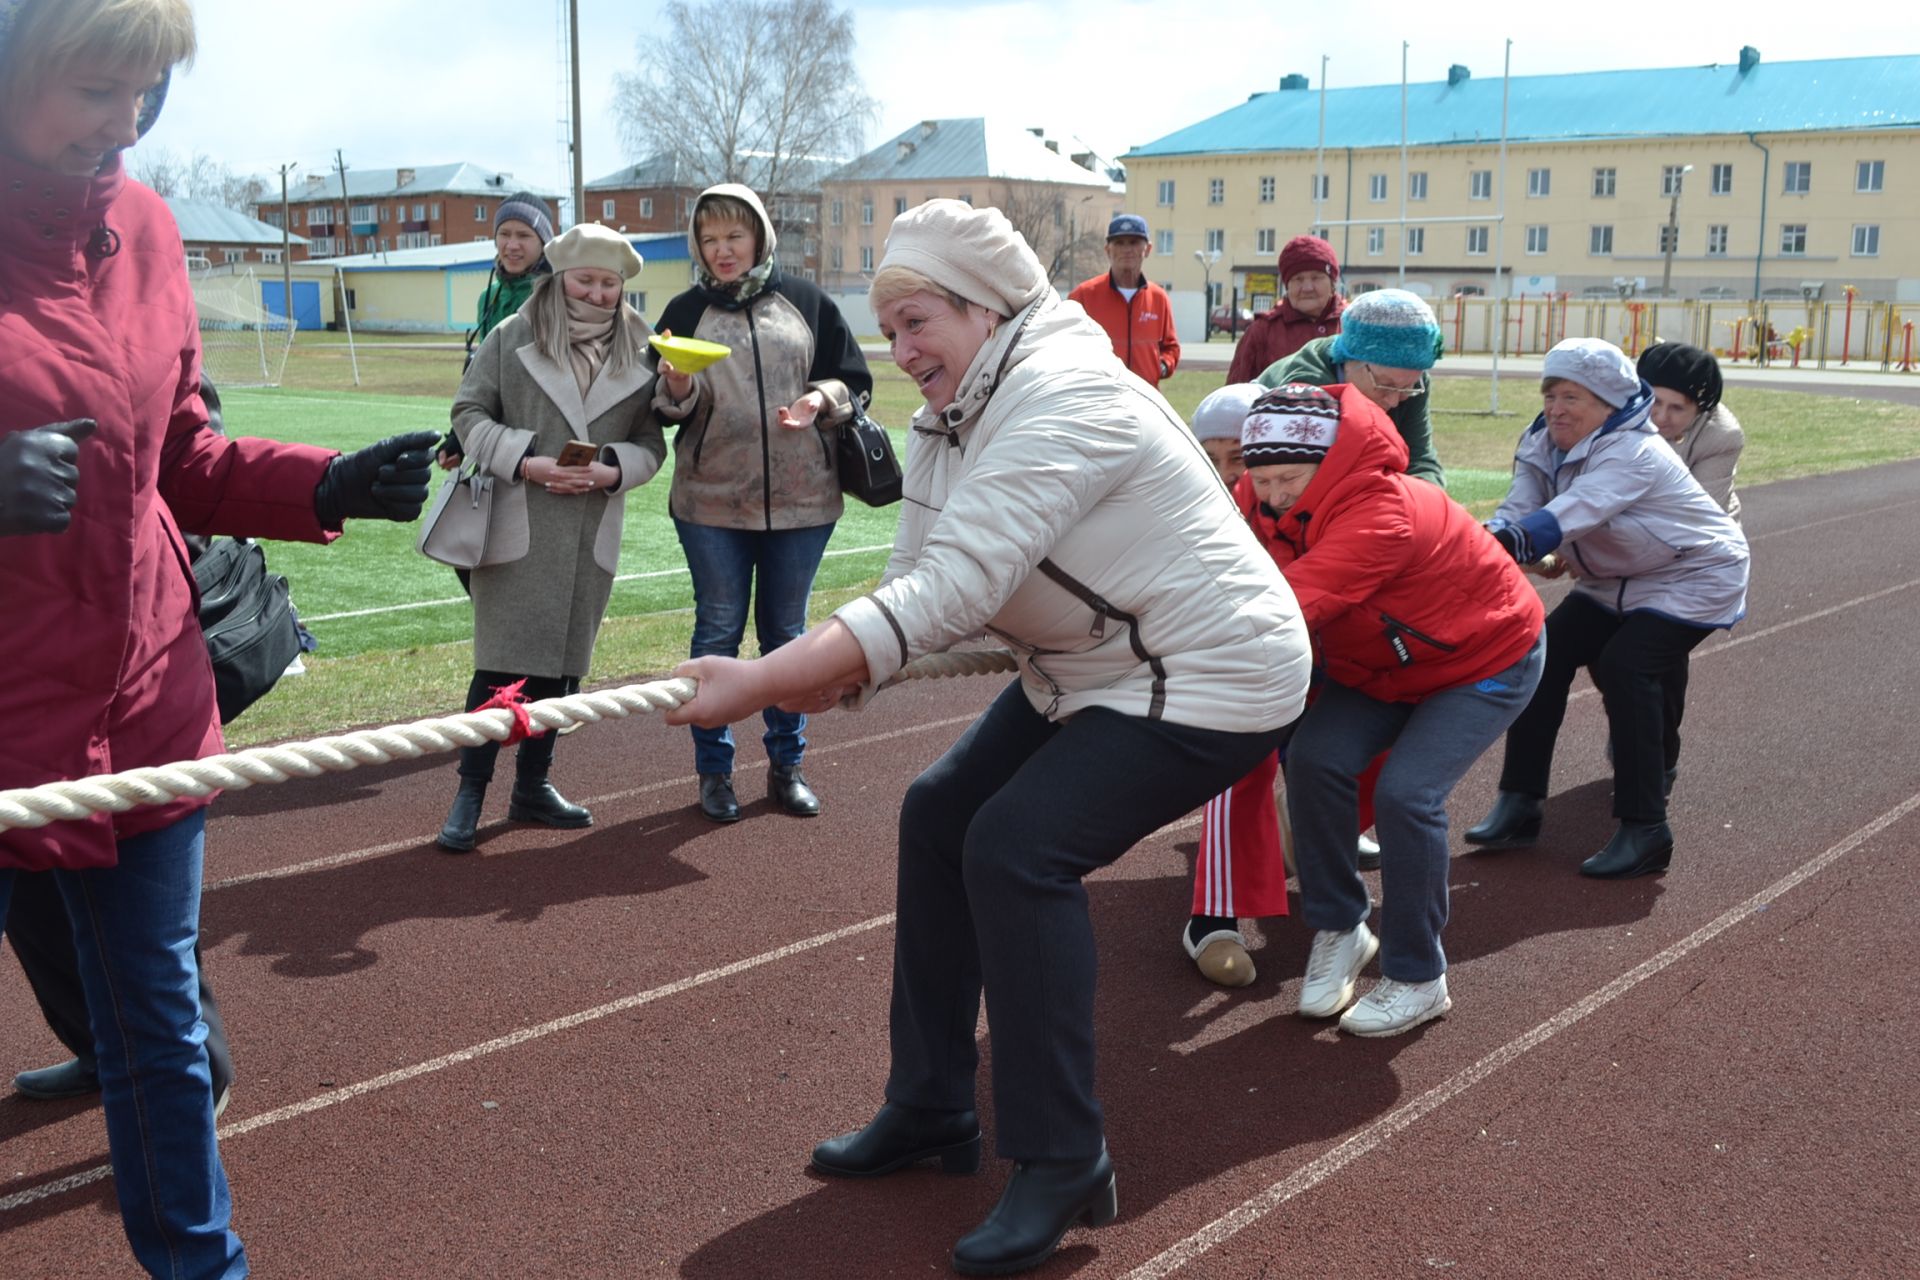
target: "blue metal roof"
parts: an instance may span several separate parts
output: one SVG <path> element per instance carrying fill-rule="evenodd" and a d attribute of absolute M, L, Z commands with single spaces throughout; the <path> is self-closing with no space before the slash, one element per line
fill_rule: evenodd
<path fill-rule="evenodd" d="M 165 200 L 174 216 L 184 244 L 253 245 L 277 248 L 284 244 L 303 245 L 309 243 L 304 237 L 294 234 L 284 238 L 280 229 L 222 205 L 168 196 Z"/>
<path fill-rule="evenodd" d="M 1513 77 L 1507 137 L 1516 142 L 1920 127 L 1920 54 L 1757 64 L 1743 72 L 1737 64 Z M 1318 145 L 1321 94 L 1300 88 L 1256 94 L 1243 104 L 1130 151 L 1124 158 L 1313 149 Z M 1497 143 L 1501 133 L 1502 83 L 1498 77 L 1409 84 L 1407 94 L 1407 141 L 1414 146 Z M 1326 147 L 1398 147 L 1401 137 L 1399 84 L 1327 90 Z"/>
<path fill-rule="evenodd" d="M 1031 181 L 1071 186 L 1109 187 L 1113 181 L 1107 174 L 1092 172 L 1054 150 L 1030 131 L 996 120 L 973 118 L 926 119 L 821 179 L 833 182 L 929 182 L 969 178 Z"/>

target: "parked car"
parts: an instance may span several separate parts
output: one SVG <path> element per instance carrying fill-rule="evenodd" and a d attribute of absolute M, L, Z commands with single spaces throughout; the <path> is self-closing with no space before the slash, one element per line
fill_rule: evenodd
<path fill-rule="evenodd" d="M 1235 336 L 1249 327 L 1254 318 L 1254 313 L 1248 308 L 1235 309 L 1225 306 L 1212 308 L 1209 318 L 1209 332 L 1224 332 Z"/>

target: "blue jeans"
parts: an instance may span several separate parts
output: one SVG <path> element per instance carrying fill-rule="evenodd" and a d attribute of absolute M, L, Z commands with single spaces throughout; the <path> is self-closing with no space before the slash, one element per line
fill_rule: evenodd
<path fill-rule="evenodd" d="M 1286 763 L 1288 813 L 1291 820 L 1304 923 L 1316 930 L 1347 931 L 1368 918 L 1371 903 L 1356 863 L 1357 777 L 1380 752 L 1391 749 L 1375 790 L 1376 825 L 1381 852 L 1380 964 L 1385 978 L 1411 983 L 1432 981 L 1447 971 L 1440 936 L 1449 916 L 1447 798 L 1461 777 L 1524 710 L 1540 682 L 1548 648 L 1543 634 L 1519 662 L 1489 678 L 1436 693 L 1417 703 L 1384 702 L 1328 679 L 1294 732 Z"/>
<path fill-rule="evenodd" d="M 737 657 L 744 637 L 750 599 L 761 657 L 806 631 L 808 596 L 834 525 L 772 531 L 746 530 L 693 524 L 676 519 L 675 524 L 690 571 L 695 597 L 695 618 L 690 655 Z M 799 765 L 804 753 L 806 716 L 769 707 L 763 710 L 765 748 L 770 763 L 787 769 Z M 696 769 L 700 774 L 731 774 L 736 750 L 731 729 L 693 729 Z"/>
<path fill-rule="evenodd" d="M 199 1002 L 194 946 L 198 929 L 205 822 L 204 809 L 168 827 L 119 842 L 117 867 L 55 873 L 75 930 L 74 935 L 95 1042 L 115 1187 L 128 1240 L 138 1261 L 150 1274 L 170 1280 L 207 1280 L 247 1276 L 248 1263 L 240 1240 L 230 1227 L 231 1198 L 216 1144 L 210 1069 Z M 13 874 L 0 870 L 0 919 L 11 896 Z"/>

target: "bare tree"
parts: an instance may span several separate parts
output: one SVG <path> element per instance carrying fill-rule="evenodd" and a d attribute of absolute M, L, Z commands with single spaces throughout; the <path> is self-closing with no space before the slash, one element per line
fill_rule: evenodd
<path fill-rule="evenodd" d="M 855 40 L 851 12 L 836 9 L 830 0 L 752 0 L 740 5 L 697 7 L 686 0 L 673 0 L 665 7 L 666 35 L 638 44 L 635 71 L 615 75 L 616 111 L 622 143 L 634 157 L 669 156 L 700 185 L 740 182 L 768 195 L 816 186 L 822 161 L 857 154 L 878 105 L 862 91 L 855 63 Z"/>
<path fill-rule="evenodd" d="M 267 189 L 264 180 L 254 175 L 237 175 L 227 165 L 204 153 L 196 152 L 184 161 L 178 154 L 163 148 L 142 148 L 132 153 L 131 175 L 163 197 L 188 199 L 216 204 L 247 213 L 264 195 Z"/>
<path fill-rule="evenodd" d="M 183 197 L 185 173 L 178 154 L 162 148 L 142 148 L 132 153 L 129 169 L 132 177 L 162 197 Z"/>
<path fill-rule="evenodd" d="M 1046 270 L 1049 282 L 1071 286 L 1097 271 L 1099 248 L 1104 241 L 1104 202 L 1096 198 L 1106 195 L 1104 189 L 1039 182 L 1008 182 L 1000 195 L 1000 208 L 1014 227 L 1024 236 Z"/>

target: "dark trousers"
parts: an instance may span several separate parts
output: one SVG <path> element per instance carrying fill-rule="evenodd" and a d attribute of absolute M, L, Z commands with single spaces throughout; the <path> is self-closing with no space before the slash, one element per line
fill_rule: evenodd
<path fill-rule="evenodd" d="M 1538 797 L 1547 796 L 1555 741 L 1564 718 L 1570 686 L 1580 668 L 1589 668 L 1607 711 L 1614 776 L 1614 815 L 1624 822 L 1647 823 L 1665 821 L 1664 773 L 1669 745 L 1677 755 L 1677 723 L 1669 725 L 1669 687 L 1678 671 L 1682 700 L 1688 654 L 1711 634 L 1710 630 L 1643 612 L 1615 614 L 1575 591 L 1548 616 L 1546 666 L 1536 692 L 1507 735 L 1500 789 Z"/>
<path fill-rule="evenodd" d="M 1095 708 L 1054 724 L 1033 709 L 1016 681 L 909 789 L 901 812 L 888 1100 L 908 1106 L 948 1110 L 974 1108 L 978 1054 L 974 1031 L 983 991 L 993 1049 L 992 1081 L 999 1155 L 1017 1160 L 1090 1158 L 1101 1150 L 1104 1124 L 1094 1093 L 1094 1007 L 1096 951 L 1082 877 L 1116 860 L 1135 843 L 1217 795 L 1285 741 L 1291 727 L 1256 733 L 1230 733 L 1179 726 Z"/>
<path fill-rule="evenodd" d="M 4 922 L 4 933 L 15 952 L 48 1026 L 73 1056 L 91 1061 L 96 1055 L 96 1045 L 80 975 L 72 921 L 53 873 L 14 873 L 12 894 Z M 208 1029 L 206 1046 L 210 1059 L 213 1097 L 217 1098 L 234 1081 L 234 1070 L 223 1022 L 205 973 L 197 941 L 193 953 L 199 972 L 200 1014 Z M 35 1064 L 13 1064 L 24 1069 Z"/>
<path fill-rule="evenodd" d="M 520 741 L 516 761 L 516 777 L 536 783 L 549 775 L 559 733 L 548 731 Z M 485 783 L 492 779 L 501 745 L 493 740 L 479 746 L 462 748 L 457 772 L 459 777 Z M 530 702 L 571 695 L 580 691 L 579 677 L 549 677 L 527 676 L 521 693 Z M 465 710 L 471 712 L 492 698 L 496 690 L 524 677 L 499 671 L 476 670 L 470 684 Z"/>

